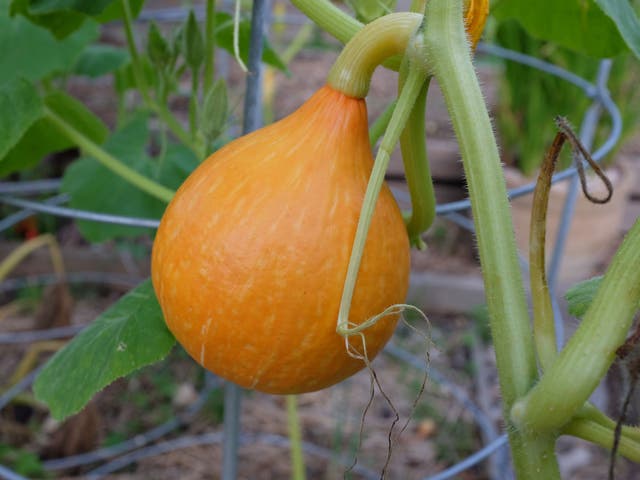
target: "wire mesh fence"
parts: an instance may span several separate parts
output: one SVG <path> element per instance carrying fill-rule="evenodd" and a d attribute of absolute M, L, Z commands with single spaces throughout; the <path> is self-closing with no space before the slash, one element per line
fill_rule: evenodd
<path fill-rule="evenodd" d="M 165 438 L 193 420 L 204 404 L 210 392 L 221 385 L 221 380 L 208 373 L 204 386 L 193 403 L 184 412 L 149 430 L 113 446 L 100 448 L 90 452 L 43 462 L 44 471 L 53 472 L 90 465 L 94 468 L 86 474 L 87 478 L 98 479 L 143 459 L 190 446 L 221 444 L 223 449 L 222 479 L 231 480 L 237 476 L 239 446 L 261 443 L 287 448 L 289 443 L 287 437 L 271 434 L 251 434 L 240 432 L 240 404 L 243 391 L 231 384 L 227 384 L 224 399 L 224 431 L 197 435 L 184 435 L 169 440 Z M 446 386 L 454 400 L 471 415 L 485 442 L 483 447 L 465 459 L 438 474 L 425 476 L 423 480 L 444 480 L 452 478 L 475 465 L 489 459 L 494 467 L 490 469 L 494 478 L 511 479 L 507 436 L 498 430 L 487 413 L 476 404 L 465 390 L 435 368 L 425 366 L 424 360 L 405 350 L 392 341 L 384 350 L 386 354 L 419 371 L 428 370 L 429 381 Z M 583 119 L 580 130 L 581 141 L 588 146 L 593 145 L 596 128 L 605 112 L 611 125 L 608 137 L 591 155 L 597 162 L 613 149 L 622 134 L 622 118 L 612 98 L 606 85 L 612 61 L 602 60 L 596 78 L 590 81 L 554 65 L 523 54 L 492 45 L 480 44 L 478 49 L 480 53 L 523 64 L 558 77 L 577 86 L 592 102 Z M 120 216 L 81 210 L 64 206 L 69 200 L 67 195 L 59 193 L 60 181 L 54 179 L 16 182 L 0 182 L 0 203 L 18 209 L 15 213 L 0 220 L 0 233 L 32 214 L 39 213 L 66 218 L 131 226 L 143 229 L 156 229 L 159 219 Z M 260 127 L 261 50 L 269 16 L 269 0 L 256 0 L 253 7 L 249 67 L 252 74 L 247 76 L 243 132 L 248 132 Z M 578 193 L 578 180 L 576 168 L 569 168 L 555 175 L 553 181 L 568 181 L 570 185 L 548 272 L 550 285 L 555 286 Z M 78 332 L 84 326 L 71 326 L 39 331 L 28 331 L 0 334 L 0 345 L 27 343 L 41 340 L 65 338 Z M 470 207 L 468 199 L 437 205 L 437 215 L 473 232 L 473 222 L 465 215 Z M 96 272 L 68 276 L 68 282 L 136 283 L 129 278 Z M 37 368 L 0 396 L 0 409 L 4 408 L 19 394 L 30 388 L 39 370 Z M 144 11 L 139 18 L 144 21 L 151 19 L 171 21 L 185 16 L 184 8 L 158 11 Z M 325 448 L 303 441 L 303 450 L 308 455 L 328 459 L 334 454 Z M 352 471 L 364 478 L 378 478 L 380 473 L 358 464 Z M 554 303 L 559 341 L 563 342 L 563 320 L 556 296 Z M 0 464 L 0 477 L 9 480 L 24 480 L 23 476 Z M 3 292 L 21 288 L 25 283 L 19 279 L 11 279 L 0 285 Z M 509 191 L 511 198 L 532 193 L 534 185 L 530 184 Z M 408 201 L 408 192 L 395 189 L 394 193 L 400 201 Z M 52 282 L 55 278 L 45 275 L 30 280 L 42 283 Z M 44 201 L 29 200 L 30 195 L 52 195 Z M 346 467 L 352 462 L 352 458 L 340 457 L 339 462 Z M 289 23 L 302 23 L 301 17 L 287 18 Z"/>

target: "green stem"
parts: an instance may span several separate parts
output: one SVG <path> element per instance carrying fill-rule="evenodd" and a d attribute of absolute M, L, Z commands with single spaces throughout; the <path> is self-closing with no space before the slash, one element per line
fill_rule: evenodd
<path fill-rule="evenodd" d="M 529 390 L 536 378 L 536 362 L 523 285 L 518 262 L 507 194 L 497 146 L 489 117 L 472 63 L 462 19 L 462 0 L 429 0 L 425 31 L 430 64 L 443 92 L 460 147 L 471 200 L 479 252 L 485 280 L 486 294 L 503 396 L 507 407 Z"/>
<path fill-rule="evenodd" d="M 378 318 L 370 319 L 354 327 L 350 327 L 349 318 L 349 313 L 359 269 L 369 228 L 379 193 L 384 182 L 384 177 L 390 160 L 390 156 L 410 115 L 413 106 L 421 91 L 425 78 L 424 72 L 419 69 L 411 69 L 399 97 L 391 119 L 378 151 L 365 194 L 352 249 L 339 310 L 337 325 L 337 332 L 344 337 L 361 331 L 369 327 Z"/>
<path fill-rule="evenodd" d="M 302 447 L 302 439 L 297 404 L 297 396 L 293 395 L 287 395 L 286 400 L 288 431 L 290 446 L 290 451 L 292 466 L 292 473 L 291 478 L 294 480 L 304 480 L 306 477 Z"/>
<path fill-rule="evenodd" d="M 616 427 L 617 422 L 589 403 L 587 403 L 577 417 L 596 423 L 605 428 L 609 429 L 613 433 Z M 623 435 L 635 441 L 640 443 L 640 427 L 636 426 L 622 425 L 622 435 Z"/>
<path fill-rule="evenodd" d="M 203 86 L 204 97 L 209 92 L 213 84 L 215 65 L 215 8 L 216 0 L 206 0 L 205 34 L 204 41 L 204 63 Z"/>
<path fill-rule="evenodd" d="M 411 244 L 422 251 L 426 246 L 421 236 L 433 223 L 435 216 L 436 199 L 426 151 L 425 116 L 427 93 L 430 81 L 430 76 L 424 83 L 419 96 L 414 104 L 405 128 L 400 137 L 400 143 L 407 183 L 411 198 L 412 212 L 407 224 L 408 233 Z M 406 75 L 405 68 L 401 68 L 399 86 L 402 89 Z"/>
<path fill-rule="evenodd" d="M 327 0 L 292 0 L 292 4 L 296 7 L 317 25 L 322 29 L 330 34 L 344 44 L 348 43 L 364 26 L 361 22 L 353 18 Z M 383 63 L 385 67 L 396 71 L 400 69 L 401 58 L 397 57 L 387 58 Z"/>
<path fill-rule="evenodd" d="M 133 18 L 129 2 L 129 0 L 121 0 L 121 4 L 123 15 L 123 23 L 127 40 L 128 47 L 131 58 L 132 67 L 137 86 L 145 102 L 148 103 L 151 99 L 143 68 L 137 48 L 133 31 Z"/>
<path fill-rule="evenodd" d="M 549 290 L 546 278 L 545 255 L 546 227 L 546 221 L 551 184 L 551 180 L 558 156 L 564 142 L 563 136 L 557 135 L 542 164 L 533 195 L 530 228 L 530 250 L 529 254 L 530 268 L 530 280 L 534 321 L 533 324 L 536 349 L 541 368 L 545 370 L 551 366 L 557 354 L 556 337 L 553 312 Z"/>
<path fill-rule="evenodd" d="M 389 103 L 385 109 L 376 119 L 371 125 L 369 129 L 369 139 L 372 149 L 374 148 L 380 138 L 384 133 L 391 119 L 394 110 L 396 105 L 396 101 L 394 100 Z"/>
<path fill-rule="evenodd" d="M 197 69 L 192 71 L 191 84 L 191 92 L 189 104 L 189 126 L 190 130 L 191 138 L 195 138 L 195 136 L 197 129 L 197 121 L 198 99 L 199 70 Z"/>
<path fill-rule="evenodd" d="M 460 147 L 476 226 L 476 236 L 482 269 L 499 376 L 505 411 L 509 411 L 514 402 L 531 388 L 537 377 L 536 358 L 522 280 L 518 262 L 507 194 L 497 146 L 490 120 L 473 66 L 463 19 L 463 0 L 428 0 L 425 29 L 427 60 L 442 90 Z M 533 435 L 513 429 L 509 424 L 508 429 L 515 468 L 519 479 L 556 479 L 560 476 L 554 449 L 555 435 Z"/>
<path fill-rule="evenodd" d="M 572 435 L 591 442 L 610 450 L 613 446 L 614 434 L 614 430 L 606 427 L 600 424 L 584 418 L 575 418 L 562 428 L 562 434 Z M 618 453 L 635 462 L 640 462 L 640 439 L 628 435 L 623 429 L 618 446 Z M 635 430 L 639 430 L 636 426 Z"/>
<path fill-rule="evenodd" d="M 327 0 L 292 0 L 290 2 L 322 29 L 328 32 L 342 43 L 345 44 L 363 27 L 363 24 L 346 13 Z"/>
<path fill-rule="evenodd" d="M 422 21 L 422 15 L 404 12 L 385 15 L 368 24 L 356 35 L 349 41 L 332 67 L 327 78 L 327 84 L 351 97 L 363 98 L 367 95 L 373 71 L 386 59 L 394 55 L 404 53 L 409 41 Z"/>
<path fill-rule="evenodd" d="M 166 187 L 152 180 L 127 166 L 82 134 L 51 110 L 45 109 L 45 115 L 60 131 L 64 135 L 82 150 L 93 157 L 111 171 L 139 189 L 160 200 L 167 203 L 172 199 L 174 192 Z"/>
<path fill-rule="evenodd" d="M 640 302 L 640 222 L 638 219 L 627 235 L 612 261 L 592 302 L 579 327 L 551 367 L 526 397 L 520 400 L 512 409 L 511 416 L 515 423 L 525 429 L 537 432 L 545 432 L 559 429 L 581 409 L 608 369 L 615 358 L 617 349 L 625 340 Z"/>
<path fill-rule="evenodd" d="M 160 104 L 150 100 L 148 105 L 154 112 L 169 128 L 172 132 L 183 144 L 187 146 L 201 159 L 202 146 L 196 141 L 194 141 L 186 130 L 182 126 L 176 118 L 167 108 L 165 104 Z"/>

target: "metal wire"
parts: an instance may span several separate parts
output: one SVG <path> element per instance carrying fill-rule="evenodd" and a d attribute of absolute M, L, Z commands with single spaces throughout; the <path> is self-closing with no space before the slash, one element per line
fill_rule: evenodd
<path fill-rule="evenodd" d="M 61 179 L 44 179 L 42 180 L 11 182 L 0 182 L 0 195 L 28 195 L 55 192 L 59 190 L 61 183 Z"/>
<path fill-rule="evenodd" d="M 25 477 L 24 477 L 9 469 L 0 464 L 0 479 L 9 480 L 30 480 Z"/>
<path fill-rule="evenodd" d="M 249 74 L 247 74 L 244 104 L 243 133 L 247 134 L 259 128 L 262 124 L 262 79 L 263 75 L 262 58 L 265 30 L 267 26 L 269 8 L 270 4 L 269 0 L 254 0 L 252 9 L 251 30 L 248 64 Z M 222 476 L 222 480 L 235 480 L 237 476 L 237 453 L 240 440 L 240 421 L 242 390 L 238 385 L 229 382 L 225 387 L 224 406 L 224 423 L 223 428 L 224 434 Z"/>
<path fill-rule="evenodd" d="M 0 221 L 0 232 L 4 231 L 12 227 L 18 223 L 36 213 L 34 210 L 25 209 L 8 216 Z M 49 205 L 58 205 L 66 202 L 70 197 L 66 194 L 61 194 L 50 198 L 45 201 L 44 204 Z"/>
<path fill-rule="evenodd" d="M 36 212 L 47 213 L 55 216 L 105 223 L 144 228 L 155 229 L 159 226 L 159 220 L 131 217 L 109 214 L 100 213 L 57 206 L 45 203 L 13 198 L 4 196 L 0 196 L 0 203 L 6 204 Z"/>

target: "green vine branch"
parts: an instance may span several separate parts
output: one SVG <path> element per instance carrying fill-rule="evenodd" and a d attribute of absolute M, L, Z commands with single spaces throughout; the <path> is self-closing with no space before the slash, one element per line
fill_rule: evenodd
<path fill-rule="evenodd" d="M 625 238 L 613 259 L 592 302 L 579 327 L 553 364 L 529 393 L 514 405 L 511 414 L 513 421 L 521 428 L 535 432 L 547 432 L 559 429 L 578 413 L 615 359 L 617 348 L 624 343 L 640 301 L 640 221 L 638 219 Z"/>
<path fill-rule="evenodd" d="M 142 191 L 162 201 L 167 203 L 172 199 L 174 192 L 170 189 L 156 182 L 132 169 L 107 152 L 69 124 L 65 120 L 49 109 L 45 109 L 45 116 L 58 128 L 60 132 L 87 154 L 91 156 L 107 168 L 122 178 Z"/>

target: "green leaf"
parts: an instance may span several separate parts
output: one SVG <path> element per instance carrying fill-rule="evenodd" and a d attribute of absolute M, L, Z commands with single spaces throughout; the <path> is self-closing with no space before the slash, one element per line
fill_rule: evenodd
<path fill-rule="evenodd" d="M 99 36 L 99 26 L 96 22 L 90 21 L 85 22 L 81 28 L 63 40 L 57 40 L 49 31 L 32 23 L 23 16 L 9 17 L 7 9 L 0 6 L 0 70 L 0 84 L 20 76 L 32 81 L 36 81 L 57 73 L 71 72 L 85 47 Z"/>
<path fill-rule="evenodd" d="M 17 79 L 4 84 L 0 84 L 0 159 L 4 159 L 6 155 L 19 141 L 32 124 L 36 122 L 43 114 L 42 101 L 36 88 L 29 82 L 23 79 Z"/>
<path fill-rule="evenodd" d="M 200 111 L 200 117 L 199 127 L 203 136 L 207 142 L 211 143 L 222 133 L 227 122 L 228 108 L 227 90 L 225 81 L 219 78 L 214 84 L 210 90 L 205 96 L 203 107 Z"/>
<path fill-rule="evenodd" d="M 637 15 L 631 5 L 629 0 L 595 0 L 600 7 L 614 22 L 623 38 L 626 42 L 628 47 L 633 51 L 636 57 L 640 58 L 640 23 Z"/>
<path fill-rule="evenodd" d="M 172 53 L 169 44 L 161 33 L 156 23 L 152 22 L 149 27 L 147 42 L 147 54 L 152 64 L 161 69 L 164 69 L 172 60 Z"/>
<path fill-rule="evenodd" d="M 129 61 L 129 53 L 124 49 L 102 44 L 89 45 L 84 51 L 83 51 L 76 64 L 74 69 L 74 73 L 94 78 L 96 78 L 116 70 L 121 67 Z"/>
<path fill-rule="evenodd" d="M 120 0 L 115 0 L 110 3 L 101 14 L 94 17 L 94 18 L 101 23 L 105 23 L 123 19 L 122 5 Z M 129 3 L 133 17 L 137 18 L 141 10 L 145 0 L 129 0 Z"/>
<path fill-rule="evenodd" d="M 95 321 L 52 357 L 38 376 L 34 384 L 34 392 L 37 399 L 46 403 L 49 407 L 54 418 L 61 420 L 81 410 L 95 394 L 117 379 L 164 358 L 175 344 L 175 340 L 164 323 L 161 309 L 158 303 L 150 280 L 146 280 L 98 317 Z"/>
<path fill-rule="evenodd" d="M 50 31 L 56 38 L 61 39 L 65 38 L 80 28 L 87 18 L 84 14 L 74 11 L 63 10 L 39 14 L 32 11 L 30 7 L 30 0 L 13 0 L 11 4 L 11 15 L 21 14 L 34 24 L 39 25 Z"/>
<path fill-rule="evenodd" d="M 147 218 L 160 218 L 167 204 L 133 186 L 92 158 L 85 157 L 73 162 L 65 172 L 61 189 L 71 195 L 70 207 L 97 212 Z M 136 116 L 110 137 L 104 145 L 104 149 L 133 169 L 146 176 L 153 178 L 157 177 L 158 164 L 148 157 L 146 152 L 149 136 L 146 115 L 141 114 Z M 143 231 L 139 228 L 85 221 L 78 221 L 78 227 L 85 238 L 92 242 L 100 242 L 119 237 L 139 237 Z"/>
<path fill-rule="evenodd" d="M 157 180 L 164 185 L 175 190 L 182 184 L 193 170 L 200 164 L 200 160 L 190 148 L 182 144 L 170 144 L 167 148 L 164 157 L 161 161 L 157 176 Z"/>
<path fill-rule="evenodd" d="M 234 54 L 233 41 L 233 17 L 227 13 L 221 12 L 216 12 L 216 42 L 219 47 L 223 48 L 233 55 Z M 249 20 L 242 20 L 239 25 L 239 42 L 240 56 L 246 64 L 248 61 L 248 52 L 250 40 L 250 32 L 251 28 Z M 262 59 L 265 63 L 286 73 L 287 69 L 285 62 L 279 56 L 271 46 L 267 40 L 265 40 Z"/>
<path fill-rule="evenodd" d="M 517 20 L 530 34 L 539 39 L 549 41 L 568 48 L 580 53 L 596 57 L 605 57 L 614 56 L 628 49 L 613 21 L 599 8 L 591 1 L 561 0 L 537 0 L 533 6 L 530 0 L 501 0 L 492 10 L 492 14 L 501 21 L 512 18 Z"/>
<path fill-rule="evenodd" d="M 347 0 L 346 2 L 349 6 L 356 14 L 357 19 L 364 23 L 369 23 L 379 17 L 394 12 L 397 1 L 395 0 L 379 0 L 375 1 L 367 0 Z"/>
<path fill-rule="evenodd" d="M 197 72 L 204 59 L 204 44 L 203 37 L 201 32 L 193 10 L 190 11 L 184 30 L 184 43 L 185 59 L 192 71 Z"/>
<path fill-rule="evenodd" d="M 113 2 L 115 0 L 29 0 L 29 9 L 31 13 L 37 15 L 48 14 L 60 11 L 71 10 L 88 15 L 96 15 L 102 13 L 106 6 Z"/>
<path fill-rule="evenodd" d="M 587 311 L 601 283 L 603 276 L 598 276 L 579 283 L 570 288 L 565 294 L 565 298 L 568 303 L 568 308 L 571 315 L 577 318 L 581 318 Z"/>
<path fill-rule="evenodd" d="M 73 147 L 73 143 L 58 132 L 54 124 L 45 116 L 36 121 L 0 163 L 0 177 L 16 171 L 26 169 L 40 162 L 46 155 Z M 77 130 L 97 144 L 102 144 L 106 139 L 109 132 L 107 126 L 81 102 L 62 91 L 56 91 L 46 96 L 43 103 L 58 115 L 62 117 Z"/>

